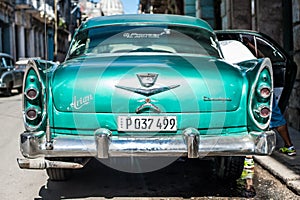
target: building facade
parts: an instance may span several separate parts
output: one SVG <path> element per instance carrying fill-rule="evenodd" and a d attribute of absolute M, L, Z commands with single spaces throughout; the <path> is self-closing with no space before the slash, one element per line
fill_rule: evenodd
<path fill-rule="evenodd" d="M 158 0 L 140 0 L 139 13 L 142 14 L 146 13 L 151 14 L 155 13 L 166 14 L 176 14 L 183 15 L 184 13 L 184 5 L 183 7 L 184 0 L 162 0 L 164 1 Z"/>
<path fill-rule="evenodd" d="M 124 14 L 124 10 L 122 2 L 119 0 L 101 0 L 100 3 L 101 8 L 105 16 L 113 15 L 117 15 Z"/>
<path fill-rule="evenodd" d="M 80 0 L 79 2 L 80 10 L 82 14 L 82 18 L 85 20 L 89 18 L 101 16 L 105 15 L 104 14 L 102 10 L 100 2 L 93 2 L 86 0 Z"/>
<path fill-rule="evenodd" d="M 14 5 L 9 1 L 0 1 L 0 52 L 8 53 L 9 54 L 13 56 L 15 56 L 15 47 L 14 49 L 15 43 L 15 39 L 14 41 L 15 35 L 15 26 Z"/>
<path fill-rule="evenodd" d="M 70 25 L 71 0 L 0 0 L 0 52 L 4 52 L 13 56 L 15 60 L 26 57 L 38 57 L 49 60 L 58 61 L 63 61 L 69 45 L 70 31 Z M 69 10 L 69 13 L 64 13 L 63 10 Z M 60 6 L 57 6 L 58 2 L 60 2 Z"/>
<path fill-rule="evenodd" d="M 53 58 L 53 51 L 49 52 L 48 46 L 50 47 L 54 44 L 49 44 L 49 41 L 52 41 L 53 33 L 53 22 L 55 17 L 54 14 L 53 7 L 50 5 L 48 3 L 34 0 L 25 2 L 16 0 L 14 13 L 15 15 L 15 44 L 16 48 L 14 56 L 16 59 L 26 57 L 40 57 L 44 59 L 49 59 Z M 44 28 L 46 23 L 46 29 Z"/>
<path fill-rule="evenodd" d="M 151 13 L 170 14 L 174 14 L 185 15 L 202 18 L 208 22 L 213 28 L 218 29 L 220 28 L 220 4 L 221 0 L 161 0 L 140 0 L 139 13 Z"/>

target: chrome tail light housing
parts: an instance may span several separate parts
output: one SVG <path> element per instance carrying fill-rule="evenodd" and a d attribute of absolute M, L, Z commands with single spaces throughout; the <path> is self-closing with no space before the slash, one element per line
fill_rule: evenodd
<path fill-rule="evenodd" d="M 46 120 L 46 88 L 44 84 L 45 76 L 42 70 L 37 67 L 35 61 L 29 60 L 27 68 L 24 75 L 23 86 L 23 119 L 26 131 L 35 131 L 39 130 L 44 129 Z"/>
<path fill-rule="evenodd" d="M 271 62 L 269 58 L 260 59 L 260 63 L 257 64 L 257 68 L 252 71 L 249 76 L 252 76 L 254 80 L 253 84 L 251 86 L 249 93 L 249 107 L 250 121 L 254 124 L 256 128 L 263 130 L 268 130 L 271 118 L 273 99 L 273 75 L 272 66 Z"/>

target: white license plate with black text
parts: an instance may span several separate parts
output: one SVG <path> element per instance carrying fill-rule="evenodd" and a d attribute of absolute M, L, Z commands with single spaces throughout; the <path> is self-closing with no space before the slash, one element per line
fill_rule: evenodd
<path fill-rule="evenodd" d="M 177 117 L 175 116 L 118 116 L 118 131 L 147 131 L 151 132 L 158 131 L 176 131 L 177 129 Z"/>

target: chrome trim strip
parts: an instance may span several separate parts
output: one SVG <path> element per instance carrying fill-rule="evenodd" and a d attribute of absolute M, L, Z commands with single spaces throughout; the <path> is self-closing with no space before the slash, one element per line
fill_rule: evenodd
<path fill-rule="evenodd" d="M 181 85 L 174 85 L 162 87 L 149 89 L 137 88 L 129 87 L 125 86 L 121 86 L 115 85 L 115 87 L 121 89 L 125 90 L 139 94 L 146 96 L 149 96 L 160 93 L 176 88 L 180 86 Z"/>
<path fill-rule="evenodd" d="M 232 99 L 230 98 L 212 98 L 204 96 L 203 95 L 203 100 L 206 101 L 232 101 Z"/>
<path fill-rule="evenodd" d="M 149 102 L 145 102 L 145 103 L 141 105 L 137 108 L 135 112 L 138 114 L 142 112 L 142 109 L 143 111 L 146 107 L 147 108 L 151 109 L 157 113 L 161 113 L 161 111 L 158 107 L 153 104 Z"/>

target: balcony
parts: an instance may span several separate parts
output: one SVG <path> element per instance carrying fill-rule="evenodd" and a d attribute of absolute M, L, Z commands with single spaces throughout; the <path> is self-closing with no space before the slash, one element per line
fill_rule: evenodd
<path fill-rule="evenodd" d="M 32 0 L 15 0 L 15 4 L 17 9 L 29 9 L 33 7 L 33 5 Z"/>

